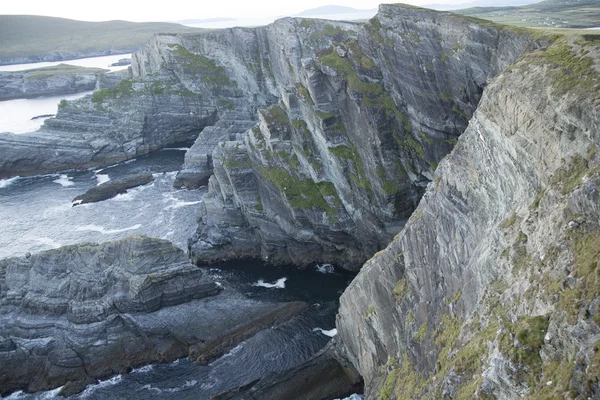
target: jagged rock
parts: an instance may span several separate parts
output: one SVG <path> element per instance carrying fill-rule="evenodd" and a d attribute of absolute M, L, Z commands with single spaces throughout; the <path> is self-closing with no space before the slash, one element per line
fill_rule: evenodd
<path fill-rule="evenodd" d="M 444 392 L 457 398 L 480 398 L 484 395 L 500 399 L 569 397 L 598 399 L 600 320 L 587 311 L 598 296 L 599 198 L 600 91 L 600 49 L 584 37 L 555 37 L 552 46 L 525 55 L 488 84 L 476 112 L 452 153 L 441 162 L 429 187 L 405 228 L 386 249 L 368 261 L 342 296 L 337 325 L 340 349 L 365 378 L 367 398 L 440 398 Z"/>
<path fill-rule="evenodd" d="M 184 253 L 169 242 L 140 236 L 113 242 L 70 246 L 35 254 L 30 257 L 0 260 L 0 394 L 4 395 L 17 390 L 35 391 L 51 389 L 69 383 L 63 390 L 67 394 L 79 391 L 90 381 L 125 372 L 130 367 L 156 362 L 165 362 L 187 356 L 198 343 L 211 343 L 211 357 L 217 356 L 253 333 L 269 327 L 271 323 L 289 318 L 304 308 L 305 304 L 267 303 L 251 300 L 230 289 L 224 289 L 187 260 Z"/>
<path fill-rule="evenodd" d="M 197 233 L 190 242 L 190 252 L 197 262 L 208 262 L 228 258 L 261 256 L 273 263 L 283 262 L 303 265 L 309 262 L 333 261 L 349 269 L 357 269 L 364 260 L 387 244 L 413 210 L 440 159 L 452 148 L 453 141 L 465 128 L 489 79 L 497 74 L 533 43 L 529 36 L 450 14 L 393 6 L 381 6 L 378 16 L 365 25 L 295 19 L 284 19 L 257 30 L 238 29 L 187 36 L 180 45 L 220 61 L 244 90 L 261 90 L 250 78 L 262 68 L 259 83 L 266 79 L 268 91 L 280 99 L 279 104 L 258 110 L 258 122 L 244 138 L 231 139 L 215 149 L 211 159 L 201 143 L 203 135 L 197 141 L 203 153 L 191 150 L 188 158 L 200 153 L 193 178 L 202 184 L 212 163 L 214 175 L 210 178 L 201 221 Z M 149 73 L 165 67 L 157 49 L 136 54 L 133 70 Z M 155 44 L 152 49 L 165 48 Z"/>
<path fill-rule="evenodd" d="M 213 400 L 253 399 L 274 400 L 280 399 L 317 400 L 328 398 L 341 398 L 361 390 L 361 378 L 352 367 L 348 368 L 341 365 L 336 359 L 335 352 L 330 345 L 296 368 L 279 373 L 275 373 L 246 385 L 212 397 Z"/>
<path fill-rule="evenodd" d="M 95 88 L 98 76 L 107 70 L 96 68 L 86 68 L 63 64 L 57 66 L 16 72 L 0 72 L 0 100 L 6 100 L 41 96 L 48 95 L 60 95 L 92 90 Z"/>
<path fill-rule="evenodd" d="M 113 181 L 109 181 L 101 184 L 90 189 L 85 193 L 76 197 L 72 201 L 74 206 L 89 203 L 103 201 L 114 197 L 120 194 L 126 193 L 128 189 L 147 184 L 153 181 L 153 177 L 151 173 L 141 173 L 136 175 L 127 177 L 123 179 Z"/>

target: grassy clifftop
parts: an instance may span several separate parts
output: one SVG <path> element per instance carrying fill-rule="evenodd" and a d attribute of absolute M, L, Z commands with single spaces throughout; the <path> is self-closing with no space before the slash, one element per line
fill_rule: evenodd
<path fill-rule="evenodd" d="M 135 50 L 145 43 L 154 33 L 174 33 L 197 32 L 199 29 L 172 23 L 154 22 L 139 23 L 124 21 L 88 22 L 60 18 L 24 15 L 0 15 L 0 63 L 5 63 L 12 58 L 28 58 L 32 61 L 45 57 L 53 53 L 79 53 L 83 55 L 91 55 L 109 51 L 117 52 L 127 52 Z"/>
<path fill-rule="evenodd" d="M 519 7 L 478 7 L 453 11 L 460 14 L 491 20 L 495 22 L 526 27 L 584 28 L 595 27 L 600 26 L 600 2 L 593 0 L 570 1 L 566 0 L 557 1 L 555 0 L 547 0 L 542 2 Z"/>

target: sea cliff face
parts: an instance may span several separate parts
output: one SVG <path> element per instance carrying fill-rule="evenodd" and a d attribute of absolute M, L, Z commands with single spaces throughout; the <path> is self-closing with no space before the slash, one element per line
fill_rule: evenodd
<path fill-rule="evenodd" d="M 404 229 L 389 246 L 366 263 L 358 276 L 342 296 L 337 325 L 341 347 L 365 379 L 367 397 L 380 399 L 447 398 L 599 398 L 599 380 L 600 300 L 598 265 L 599 234 L 598 215 L 600 92 L 600 53 L 592 38 L 570 37 L 556 40 L 551 47 L 527 54 L 490 83 L 468 127 L 451 154 L 441 162 L 421 202 Z"/>
<path fill-rule="evenodd" d="M 535 43 L 529 36 L 479 24 L 457 16 L 395 6 L 382 6 L 378 16 L 365 25 L 294 19 L 284 19 L 264 28 L 188 36 L 181 46 L 222 62 L 243 91 L 268 92 L 264 102 L 278 102 L 258 109 L 258 123 L 244 136 L 243 126 L 234 127 L 227 140 L 218 147 L 198 145 L 208 137 L 202 134 L 187 158 L 197 155 L 198 164 L 211 166 L 214 174 L 210 179 L 198 231 L 190 243 L 190 250 L 196 262 L 238 257 L 262 257 L 272 262 L 290 262 L 301 266 L 314 261 L 335 262 L 350 269 L 357 269 L 363 261 L 388 243 L 414 209 L 439 160 L 449 152 L 477 105 L 486 82 Z M 136 71 L 155 71 L 159 51 L 138 53 Z M 244 42 L 246 53 L 239 54 L 238 42 Z M 186 163 L 185 169 L 194 170 L 193 163 Z"/>
<path fill-rule="evenodd" d="M 0 136 L 0 145 L 7 156 L 0 166 L 0 177 L 87 167 L 132 158 L 202 132 L 188 153 L 176 185 L 192 188 L 208 184 L 209 192 L 204 200 L 198 232 L 190 242 L 191 255 L 198 262 L 244 257 L 261 257 L 275 263 L 287 262 L 302 266 L 315 261 L 335 262 L 354 271 L 375 252 L 383 248 L 402 227 L 415 208 L 440 159 L 449 152 L 477 106 L 487 81 L 515 60 L 526 49 L 540 46 L 529 34 L 446 13 L 401 6 L 382 6 L 378 15 L 367 24 L 286 18 L 259 29 L 236 28 L 185 35 L 157 35 L 132 57 L 132 77 L 95 92 L 93 96 L 67 104 L 35 134 Z"/>

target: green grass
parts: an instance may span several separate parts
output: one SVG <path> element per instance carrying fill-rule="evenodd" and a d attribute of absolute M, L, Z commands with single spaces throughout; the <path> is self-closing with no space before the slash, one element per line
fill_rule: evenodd
<path fill-rule="evenodd" d="M 194 76 L 196 76 L 206 83 L 214 87 L 231 86 L 237 86 L 236 82 L 231 80 L 227 75 L 225 68 L 223 66 L 217 65 L 215 61 L 199 54 L 193 53 L 179 44 L 168 45 L 172 53 L 177 57 L 179 62 L 184 66 L 186 72 Z"/>
<path fill-rule="evenodd" d="M 570 28 L 586 28 L 599 26 L 600 16 L 600 3 L 596 1 L 585 0 L 580 2 L 554 1 L 544 1 L 539 3 L 518 7 L 479 7 L 453 11 L 459 14 L 481 18 L 493 21 L 497 23 L 508 24 L 523 27 L 547 28 L 547 27 Z"/>
<path fill-rule="evenodd" d="M 60 18 L 25 15 L 0 15 L 0 61 L 5 61 L 10 58 L 23 57 L 39 58 L 53 53 L 62 52 L 80 53 L 87 55 L 96 52 L 102 52 L 111 50 L 118 53 L 127 53 L 141 48 L 154 33 L 178 33 L 199 32 L 201 29 L 186 27 L 175 23 L 153 22 L 139 23 L 124 21 L 86 22 Z"/>
<path fill-rule="evenodd" d="M 58 64 L 60 65 L 21 71 L 20 73 L 26 74 L 28 78 L 33 79 L 41 79 L 49 77 L 58 75 L 73 74 L 77 73 L 80 74 L 98 74 L 107 71 L 101 68 L 90 68 L 77 66 L 66 64 Z"/>
<path fill-rule="evenodd" d="M 298 178 L 282 167 L 260 167 L 259 170 L 262 176 L 277 187 L 285 196 L 290 205 L 294 208 L 303 210 L 320 209 L 324 211 L 330 218 L 337 214 L 337 208 L 329 205 L 325 198 L 331 198 L 335 206 L 341 204 L 335 188 L 331 182 L 315 182 L 309 178 L 305 179 Z"/>

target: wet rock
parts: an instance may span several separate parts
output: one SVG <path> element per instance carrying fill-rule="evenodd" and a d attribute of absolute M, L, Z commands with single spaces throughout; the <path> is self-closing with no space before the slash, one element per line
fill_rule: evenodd
<path fill-rule="evenodd" d="M 210 357 L 216 357 L 240 339 L 294 315 L 307 306 L 302 304 L 266 303 L 249 299 L 230 289 L 224 289 L 190 262 L 184 253 L 167 241 L 137 236 L 113 242 L 70 246 L 35 254 L 28 258 L 15 258 L 0 260 L 0 391 L 3 396 L 19 389 L 31 392 L 51 389 L 68 384 L 63 389 L 63 394 L 73 394 L 83 389 L 91 381 L 126 372 L 129 368 L 151 363 L 166 362 L 188 356 L 198 343 L 210 344 Z"/>
<path fill-rule="evenodd" d="M 126 193 L 128 189 L 134 188 L 143 185 L 147 184 L 153 181 L 153 177 L 151 173 L 142 173 L 119 180 L 109 181 L 101 184 L 88 190 L 85 194 L 79 195 L 72 200 L 74 206 L 89 203 L 103 201 L 114 197 L 120 194 Z"/>

